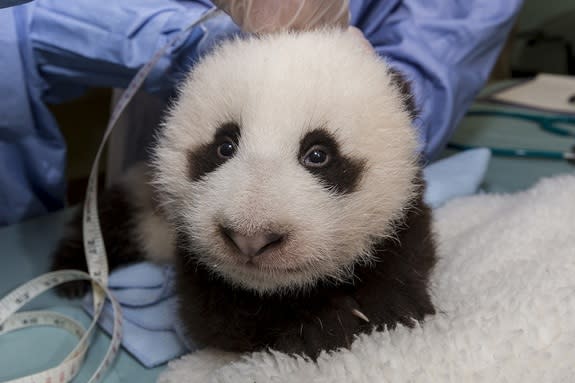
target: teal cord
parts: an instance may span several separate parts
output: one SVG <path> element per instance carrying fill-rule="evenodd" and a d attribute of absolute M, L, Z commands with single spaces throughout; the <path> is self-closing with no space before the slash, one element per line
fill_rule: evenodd
<path fill-rule="evenodd" d="M 565 137 L 575 137 L 575 131 L 559 127 L 555 125 L 560 123 L 575 125 L 575 117 L 565 116 L 547 116 L 504 111 L 484 110 L 474 110 L 469 112 L 465 116 L 471 116 L 498 117 L 519 119 L 529 121 L 538 124 L 542 130 L 555 135 Z M 490 147 L 485 147 L 490 150 L 494 156 L 513 157 L 534 158 L 558 160 L 564 160 L 575 164 L 575 147 L 571 152 L 566 152 L 531 149 Z M 453 143 L 448 143 L 448 148 L 458 150 L 466 150 L 480 147 L 481 146 Z"/>

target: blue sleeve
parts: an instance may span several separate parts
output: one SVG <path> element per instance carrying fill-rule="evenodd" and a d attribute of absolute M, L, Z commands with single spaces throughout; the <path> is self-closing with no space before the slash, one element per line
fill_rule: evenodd
<path fill-rule="evenodd" d="M 50 101 L 59 101 L 75 96 L 83 91 L 84 87 L 125 87 L 137 70 L 149 60 L 157 50 L 166 44 L 169 40 L 196 20 L 212 6 L 208 1 L 197 0 L 184 2 L 151 0 L 112 1 L 76 0 L 72 1 L 50 0 L 36 0 L 30 26 L 30 39 L 39 70 L 46 83 L 45 100 Z M 177 76 L 211 45 L 220 38 L 237 32 L 237 28 L 227 16 L 222 15 L 204 25 L 195 28 L 187 39 L 179 43 L 162 58 L 145 83 L 146 91 L 158 94 L 168 94 L 177 82 Z"/>
<path fill-rule="evenodd" d="M 439 154 L 476 95 L 486 81 L 510 30 L 515 16 L 521 7 L 522 0 L 507 0 L 503 1 L 481 0 L 452 1 L 447 0 L 351 0 L 352 23 L 362 30 L 377 52 L 410 81 L 419 113 L 416 123 L 419 129 L 425 158 L 431 159 Z"/>

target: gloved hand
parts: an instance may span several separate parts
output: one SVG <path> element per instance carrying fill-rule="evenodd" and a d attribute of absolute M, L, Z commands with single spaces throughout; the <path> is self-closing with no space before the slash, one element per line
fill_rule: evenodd
<path fill-rule="evenodd" d="M 349 18 L 349 0 L 213 0 L 214 4 L 230 15 L 235 22 L 244 32 L 259 33 L 267 33 L 285 29 L 304 30 L 322 26 L 340 26 L 344 28 L 348 26 Z"/>

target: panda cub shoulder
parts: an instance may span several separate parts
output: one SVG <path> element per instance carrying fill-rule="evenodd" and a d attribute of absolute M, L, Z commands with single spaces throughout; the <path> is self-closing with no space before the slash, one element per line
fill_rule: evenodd
<path fill-rule="evenodd" d="M 166 219 L 154 196 L 154 190 L 151 184 L 151 172 L 148 165 L 138 164 L 127 171 L 119 181 L 100 194 L 98 200 L 99 217 L 110 271 L 121 265 L 143 261 L 149 261 L 157 263 L 173 263 L 175 255 L 175 232 Z M 68 223 L 55 251 L 52 260 L 52 270 L 69 269 L 88 270 L 83 248 L 82 223 L 82 210 L 78 209 Z M 86 293 L 91 284 L 82 281 L 63 284 L 57 292 L 66 297 L 73 298 L 80 297 Z"/>
<path fill-rule="evenodd" d="M 160 257 L 176 264 L 179 313 L 189 337 L 199 344 L 237 351 L 251 351 L 269 348 L 316 357 L 322 351 L 349 346 L 358 333 L 414 323 L 435 312 L 427 283 L 436 258 L 429 211 L 422 199 L 424 187 L 419 163 L 417 137 L 412 121 L 411 100 L 400 77 L 353 35 L 336 29 L 300 33 L 285 33 L 238 39 L 223 44 L 196 65 L 181 86 L 178 99 L 170 109 L 158 139 L 151 165 L 151 181 L 128 179 L 119 189 L 125 209 L 102 206 L 104 236 L 108 246 L 118 249 L 109 255 L 120 263 Z M 61 252 L 56 255 L 55 268 L 60 267 L 64 257 Z M 106 209 L 118 222 L 106 221 Z M 107 231 L 107 223 L 116 227 Z"/>

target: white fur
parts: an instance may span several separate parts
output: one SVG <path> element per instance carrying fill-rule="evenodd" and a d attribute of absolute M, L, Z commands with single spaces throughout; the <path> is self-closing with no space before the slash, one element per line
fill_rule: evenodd
<path fill-rule="evenodd" d="M 349 350 L 343 349 L 330 355 L 323 353 L 315 363 L 276 352 L 270 354 L 262 352 L 240 357 L 209 350 L 197 352 L 172 363 L 158 381 L 162 383 L 216 382 L 220 383 L 309 382 L 347 383 L 352 382 L 491 382 L 554 383 L 575 381 L 575 238 L 573 224 L 575 213 L 575 175 L 545 180 L 529 191 L 513 195 L 479 195 L 456 200 L 435 213 L 435 227 L 439 241 L 439 262 L 432 277 L 435 302 L 440 313 L 427 319 L 420 328 L 412 330 L 401 327 L 391 332 L 379 332 L 359 337 Z"/>
<path fill-rule="evenodd" d="M 137 237 L 137 242 L 140 246 L 145 258 L 150 261 L 157 263 L 166 263 L 174 261 L 175 251 L 175 234 L 169 223 L 166 219 L 161 209 L 158 208 L 154 198 L 154 193 L 150 183 L 149 169 L 145 165 L 141 164 L 131 168 L 121 180 L 121 185 L 125 191 L 128 201 L 135 209 L 136 214 L 133 219 L 134 227 L 134 232 Z"/>
<path fill-rule="evenodd" d="M 155 182 L 169 215 L 184 233 L 193 239 L 201 262 L 233 283 L 261 292 L 310 286 L 322 277 L 345 278 L 358 261 L 367 260 L 374 239 L 393 234 L 392 226 L 412 198 L 416 168 L 416 136 L 398 90 L 392 83 L 388 67 L 376 54 L 365 49 L 355 35 L 336 30 L 304 33 L 282 33 L 228 42 L 199 63 L 182 86 L 179 101 L 172 107 L 156 151 Z M 306 132 L 323 126 L 336 137 L 344 154 L 366 160 L 367 168 L 356 192 L 344 196 L 337 196 L 327 191 L 298 161 L 299 142 Z M 288 228 L 288 241 L 281 249 L 271 252 L 258 268 L 245 266 L 229 252 L 217 228 L 222 220 L 230 223 L 241 233 L 247 235 L 277 227 Z M 187 153 L 211 142 L 218 125 L 234 120 L 242 127 L 238 154 L 199 182 L 190 181 Z"/>

